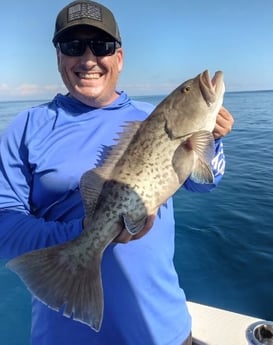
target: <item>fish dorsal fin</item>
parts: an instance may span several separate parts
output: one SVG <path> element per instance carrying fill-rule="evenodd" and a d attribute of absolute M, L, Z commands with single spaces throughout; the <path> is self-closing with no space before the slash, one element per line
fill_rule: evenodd
<path fill-rule="evenodd" d="M 188 140 L 187 145 L 191 145 L 190 146 L 197 156 L 195 160 L 193 170 L 191 174 L 191 178 L 194 182 L 199 183 L 213 183 L 214 179 L 214 176 L 210 166 L 211 160 L 213 159 L 215 150 L 214 145 L 214 138 L 211 132 L 203 130 L 205 131 L 200 131 L 193 134 Z"/>
<path fill-rule="evenodd" d="M 102 165 L 93 169 L 89 170 L 82 175 L 80 182 L 80 189 L 82 197 L 85 213 L 89 218 L 92 216 L 96 206 L 98 198 L 102 190 L 105 181 L 110 180 L 112 175 L 112 172 L 118 161 L 121 157 L 131 141 L 133 137 L 139 128 L 141 123 L 139 120 L 134 122 L 127 122 L 121 127 L 125 127 L 124 128 L 123 132 L 119 133 L 119 138 L 115 140 L 118 142 L 112 148 L 108 149 L 107 156 L 104 161 Z"/>
<path fill-rule="evenodd" d="M 122 132 L 116 133 L 118 134 L 118 138 L 114 139 L 117 143 L 111 148 L 107 157 L 102 167 L 105 171 L 106 170 L 108 175 L 111 174 L 111 173 L 113 169 L 116 165 L 118 161 L 122 156 L 132 140 L 134 136 L 138 130 L 142 122 L 140 121 L 127 121 L 120 127 L 124 128 Z"/>

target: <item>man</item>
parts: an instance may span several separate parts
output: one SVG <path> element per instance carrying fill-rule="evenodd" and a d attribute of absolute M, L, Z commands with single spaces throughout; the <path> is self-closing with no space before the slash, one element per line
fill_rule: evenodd
<path fill-rule="evenodd" d="M 153 109 L 152 105 L 133 101 L 124 93 L 116 90 L 117 80 L 123 64 L 123 52 L 118 27 L 112 13 L 102 5 L 86 0 L 68 4 L 58 15 L 53 40 L 57 53 L 59 71 L 68 90 L 68 95 L 58 95 L 50 102 L 20 113 L 2 136 L 0 150 L 0 200 L 1 206 L 0 255 L 4 258 L 11 258 L 34 249 L 47 247 L 74 239 L 82 232 L 84 220 L 84 213 L 78 187 L 80 178 L 84 172 L 97 165 L 101 147 L 111 147 L 124 121 L 144 120 Z M 173 264 L 174 244 L 174 219 L 171 198 L 156 217 L 150 217 L 144 229 L 134 237 L 125 230 L 117 237 L 116 241 L 105 250 L 102 263 L 102 272 L 105 302 L 104 317 L 100 332 L 96 333 L 90 327 L 65 317 L 61 313 L 51 310 L 33 297 L 31 345 L 85 345 L 89 344 L 108 345 L 112 344 L 127 345 L 172 345 L 191 344 L 191 319 L 187 309 L 185 295 L 178 283 L 178 278 Z M 214 131 L 215 143 L 215 168 L 219 159 L 224 159 L 220 137 L 226 135 L 232 128 L 233 120 L 228 111 L 222 108 L 217 118 L 217 124 Z M 185 188 L 195 191 L 210 191 L 219 181 L 223 174 L 213 167 L 215 185 L 197 185 L 190 180 L 185 183 Z"/>

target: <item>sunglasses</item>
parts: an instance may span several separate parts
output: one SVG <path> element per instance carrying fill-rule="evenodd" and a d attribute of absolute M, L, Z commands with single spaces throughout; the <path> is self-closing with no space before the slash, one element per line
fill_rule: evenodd
<path fill-rule="evenodd" d="M 81 56 L 85 53 L 87 46 L 88 46 L 94 55 L 98 57 L 114 55 L 116 49 L 120 47 L 120 44 L 116 41 L 111 41 L 95 40 L 85 39 L 81 40 L 77 39 L 75 40 L 64 42 L 58 42 L 57 44 L 63 54 L 72 57 Z"/>

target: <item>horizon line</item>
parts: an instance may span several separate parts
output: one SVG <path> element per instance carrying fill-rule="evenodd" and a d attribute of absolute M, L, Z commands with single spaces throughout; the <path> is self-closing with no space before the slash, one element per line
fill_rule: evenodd
<path fill-rule="evenodd" d="M 50 98 L 15 98 L 3 100 L 0 100 L 0 103 L 13 102 L 32 102 L 34 101 L 47 102 L 51 101 L 54 97 L 54 96 Z M 257 90 L 242 90 L 226 91 L 225 94 L 238 93 L 249 93 L 268 92 L 273 92 L 273 89 L 259 89 Z M 130 98 L 157 97 L 166 97 L 166 96 L 171 93 L 163 94 L 157 93 L 159 94 L 155 94 L 135 95 L 129 95 Z"/>

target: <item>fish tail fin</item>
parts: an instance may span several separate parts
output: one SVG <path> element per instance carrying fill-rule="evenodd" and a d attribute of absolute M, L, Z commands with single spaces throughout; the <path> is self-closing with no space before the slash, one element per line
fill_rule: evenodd
<path fill-rule="evenodd" d="M 57 311 L 61 310 L 63 315 L 88 325 L 94 330 L 98 332 L 101 326 L 103 314 L 103 291 L 102 287 L 100 266 L 101 262 L 101 255 L 93 257 L 92 263 L 89 261 L 88 267 L 80 261 L 80 256 L 71 255 L 71 251 L 64 245 L 59 245 L 50 248 L 37 250 L 23 255 L 13 259 L 6 264 L 8 268 L 18 274 L 32 294 L 49 307 Z"/>

